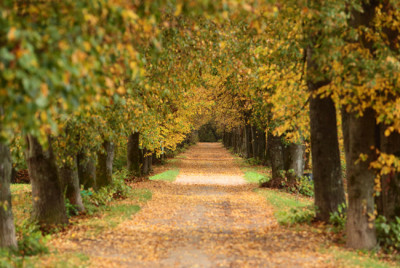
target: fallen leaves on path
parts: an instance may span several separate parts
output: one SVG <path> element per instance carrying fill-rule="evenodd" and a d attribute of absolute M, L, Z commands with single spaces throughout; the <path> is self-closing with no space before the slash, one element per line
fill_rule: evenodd
<path fill-rule="evenodd" d="M 334 267 L 331 256 L 319 252 L 324 239 L 321 235 L 305 231 L 296 231 L 279 226 L 274 218 L 272 209 L 262 196 L 253 191 L 254 185 L 248 184 L 231 185 L 228 181 L 231 176 L 241 177 L 242 173 L 226 150 L 219 145 L 202 143 L 191 148 L 186 154 L 186 159 L 178 163 L 182 177 L 189 177 L 185 182 L 190 184 L 190 175 L 193 175 L 193 185 L 187 184 L 173 183 L 158 181 L 147 181 L 134 184 L 133 188 L 146 188 L 153 192 L 153 199 L 145 205 L 141 212 L 126 220 L 114 228 L 108 228 L 95 235 L 88 235 L 88 230 L 84 226 L 72 228 L 52 243 L 61 252 L 79 251 L 89 255 L 91 267 Z M 215 175 L 228 177 L 221 180 L 221 185 L 208 185 L 197 181 L 199 175 L 207 176 L 210 181 Z M 217 158 L 222 155 L 223 161 Z"/>

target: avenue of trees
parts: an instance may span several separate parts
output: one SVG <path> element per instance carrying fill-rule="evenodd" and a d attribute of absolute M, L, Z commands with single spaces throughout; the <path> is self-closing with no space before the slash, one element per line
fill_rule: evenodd
<path fill-rule="evenodd" d="M 340 158 L 340 145 L 344 148 L 346 162 L 347 196 L 347 246 L 354 248 L 373 248 L 377 241 L 373 222 L 377 214 L 391 220 L 400 215 L 399 163 L 400 141 L 400 61 L 400 0 L 360 0 L 324 1 L 297 0 L 260 2 L 251 0 L 199 1 L 135 1 L 121 0 L 45 1 L 36 3 L 6 0 L 0 4 L 0 247 L 16 247 L 10 188 L 12 165 L 10 147 L 17 138 L 23 143 L 32 189 L 33 217 L 42 227 L 67 223 L 64 197 L 80 210 L 84 210 L 80 195 L 80 187 L 99 189 L 112 183 L 113 157 L 117 148 L 127 148 L 127 168 L 135 175 L 147 174 L 153 160 L 185 140 L 191 132 L 212 119 L 219 130 L 225 145 L 246 157 L 252 157 L 272 166 L 272 177 L 267 186 L 280 188 L 285 177 L 290 181 L 303 174 L 305 154 L 311 160 L 318 220 L 328 221 L 330 214 L 346 201 Z"/>

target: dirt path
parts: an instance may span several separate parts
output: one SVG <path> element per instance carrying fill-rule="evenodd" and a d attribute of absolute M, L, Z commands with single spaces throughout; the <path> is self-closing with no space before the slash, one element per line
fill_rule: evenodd
<path fill-rule="evenodd" d="M 159 182 L 139 182 L 136 187 L 150 189 L 153 193 L 153 199 L 147 203 L 141 212 L 114 228 L 101 233 L 95 239 L 76 242 L 70 240 L 71 249 L 78 250 L 90 256 L 91 267 L 334 267 L 326 262 L 330 257 L 319 253 L 320 245 L 324 242 L 317 236 L 308 237 L 308 233 L 295 232 L 279 226 L 275 221 L 272 210 L 266 202 L 264 197 L 253 192 L 254 185 L 246 184 L 239 168 L 229 153 L 219 144 L 200 143 L 186 152 L 179 164 L 180 174 L 175 183 Z"/>

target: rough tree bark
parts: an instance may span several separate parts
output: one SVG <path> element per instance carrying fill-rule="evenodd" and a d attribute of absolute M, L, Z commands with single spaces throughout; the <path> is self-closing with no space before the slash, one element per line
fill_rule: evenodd
<path fill-rule="evenodd" d="M 134 174 L 136 176 L 140 176 L 141 174 L 141 169 L 140 154 L 141 154 L 139 146 L 139 138 L 140 134 L 138 132 L 134 132 L 136 133 L 131 134 L 128 139 L 127 152 L 127 164 L 128 170 Z"/>
<path fill-rule="evenodd" d="M 4 144 L 0 142 L 0 248 L 6 247 L 17 248 L 17 243 L 15 233 L 15 229 L 12 210 L 11 196 L 10 185 L 12 164 L 10 152 L 9 148 Z"/>
<path fill-rule="evenodd" d="M 109 141 L 104 141 L 103 144 L 103 150 L 105 151 L 99 151 L 97 155 L 98 156 L 98 160 L 96 168 L 96 184 L 99 189 L 106 186 L 110 185 L 112 182 L 112 171 L 114 155 L 114 151 L 115 147 L 113 143 Z"/>
<path fill-rule="evenodd" d="M 357 249 L 372 249 L 376 244 L 376 237 L 373 219 L 369 216 L 374 213 L 374 199 L 373 195 L 374 189 L 374 174 L 370 168 L 370 162 L 376 158 L 374 151 L 370 148 L 373 146 L 379 146 L 379 129 L 376 124 L 375 114 L 372 108 L 366 108 L 362 117 L 357 113 L 345 115 L 344 118 L 348 120 L 344 129 L 347 128 L 347 133 L 343 136 L 348 139 L 344 144 L 347 146 L 346 167 L 348 190 L 348 199 L 347 222 L 346 229 L 347 237 L 346 242 L 349 247 Z M 352 15 L 350 19 L 349 24 L 356 29 L 364 26 L 369 27 L 374 18 L 376 8 L 381 2 L 373 0 L 371 1 L 364 1 L 361 3 L 363 10 L 362 12 L 356 9 L 352 10 Z M 370 50 L 373 55 L 374 50 L 372 41 L 364 35 L 361 35 L 359 41 L 362 45 Z"/>
<path fill-rule="evenodd" d="M 374 199 L 373 195 L 374 189 L 374 180 L 375 176 L 373 172 L 369 167 L 371 161 L 375 160 L 375 152 L 371 150 L 371 146 L 375 146 L 376 130 L 374 111 L 370 108 L 364 111 L 364 115 L 360 117 L 356 114 L 350 114 L 348 118 L 349 122 L 348 127 L 348 134 L 346 135 L 349 139 L 348 141 L 349 149 L 347 158 L 349 162 L 347 164 L 348 198 L 349 202 L 348 206 L 346 231 L 347 237 L 347 246 L 359 249 L 372 249 L 376 244 L 376 238 L 374 224 L 374 220 L 369 216 L 374 214 Z M 360 155 L 362 154 L 365 159 L 361 160 Z"/>
<path fill-rule="evenodd" d="M 95 190 L 97 189 L 96 182 L 96 164 L 94 159 L 90 157 L 83 151 L 81 151 L 77 156 L 77 164 L 78 176 L 80 185 L 83 185 L 85 189 L 87 189 L 91 188 Z"/>
<path fill-rule="evenodd" d="M 68 222 L 62 189 L 54 156 L 51 144 L 51 139 L 48 137 L 48 147 L 45 151 L 37 138 L 31 135 L 27 135 L 27 144 L 26 157 L 30 179 L 32 186 L 32 195 L 33 203 L 32 218 L 36 221 L 43 227 L 50 227 L 54 225 L 66 224 Z"/>

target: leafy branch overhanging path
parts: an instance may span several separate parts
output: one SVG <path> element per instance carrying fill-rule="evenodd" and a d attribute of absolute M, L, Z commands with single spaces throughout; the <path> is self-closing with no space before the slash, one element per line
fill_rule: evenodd
<path fill-rule="evenodd" d="M 102 232 L 94 239 L 89 239 L 78 242 L 72 239 L 66 243 L 62 243 L 64 248 L 58 250 L 65 251 L 71 250 L 85 252 L 90 258 L 90 262 L 93 267 L 334 267 L 330 256 L 318 252 L 324 239 L 306 232 L 298 232 L 279 226 L 274 218 L 272 208 L 266 203 L 265 198 L 253 191 L 254 185 L 245 184 L 241 170 L 227 150 L 217 143 L 200 143 L 188 150 L 179 162 L 180 174 L 175 183 L 156 181 L 139 182 L 135 187 L 151 189 L 153 196 L 152 200 L 146 204 L 142 211 L 114 228 Z"/>

